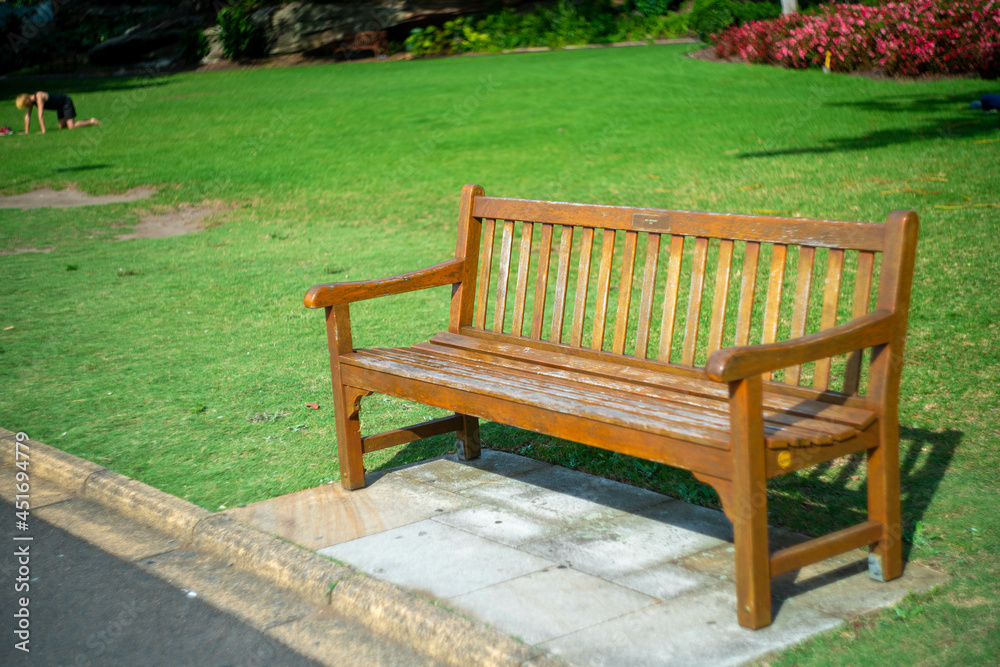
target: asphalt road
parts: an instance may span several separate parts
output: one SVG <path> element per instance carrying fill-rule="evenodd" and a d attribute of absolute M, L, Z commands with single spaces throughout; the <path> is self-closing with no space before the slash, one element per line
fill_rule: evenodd
<path fill-rule="evenodd" d="M 143 667 L 210 665 L 214 667 L 232 666 L 275 665 L 294 667 L 318 665 L 230 615 L 219 610 L 131 564 L 105 552 L 32 515 L 28 532 L 17 531 L 14 506 L 0 501 L 0 521 L 3 545 L 0 560 L 0 665 Z M 25 619 L 14 616 L 27 609 L 28 653 L 16 648 L 25 637 L 14 633 Z M 26 577 L 18 560 L 28 560 Z M 21 598 L 28 598 L 27 607 L 21 606 Z M 27 535 L 33 540 L 14 540 Z"/>

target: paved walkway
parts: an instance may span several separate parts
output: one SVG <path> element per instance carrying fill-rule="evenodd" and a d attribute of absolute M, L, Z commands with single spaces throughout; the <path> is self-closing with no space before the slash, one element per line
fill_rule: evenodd
<path fill-rule="evenodd" d="M 909 590 L 922 591 L 945 580 L 944 574 L 910 563 L 903 578 L 882 585 L 867 578 L 866 553 L 858 551 L 774 579 L 776 619 L 771 627 L 754 632 L 736 625 L 731 525 L 723 514 L 637 488 L 506 453 L 484 450 L 481 460 L 465 463 L 443 458 L 370 477 L 367 489 L 344 493 L 336 483 L 226 511 L 228 515 L 422 595 L 576 665 L 741 664 L 843 624 L 846 619 L 898 602 Z M 805 538 L 772 528 L 772 543 L 784 547 Z"/>

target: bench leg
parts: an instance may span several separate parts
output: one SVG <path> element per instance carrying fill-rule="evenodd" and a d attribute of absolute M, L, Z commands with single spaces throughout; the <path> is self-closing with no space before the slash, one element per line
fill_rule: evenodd
<path fill-rule="evenodd" d="M 338 457 L 342 488 L 346 490 L 359 489 L 365 487 L 365 471 L 363 465 L 363 451 L 360 430 L 360 404 L 361 398 L 371 393 L 349 387 L 339 387 L 334 391 L 337 432 Z"/>
<path fill-rule="evenodd" d="M 470 460 L 478 458 L 481 452 L 481 448 L 479 426 L 478 418 L 466 415 L 462 415 L 463 426 L 457 431 L 457 436 L 456 449 L 459 460 Z"/>
<path fill-rule="evenodd" d="M 872 579 L 883 582 L 892 580 L 901 576 L 903 571 L 901 529 L 898 441 L 898 431 L 894 428 L 882 428 L 882 444 L 868 452 L 868 518 L 882 523 L 882 534 L 878 543 L 874 544 L 869 556 L 869 574 Z"/>
<path fill-rule="evenodd" d="M 729 494 L 734 532 L 738 622 L 741 626 L 756 629 L 770 625 L 772 621 L 771 613 L 770 570 L 768 539 L 765 451 L 762 416 L 762 389 L 760 375 L 730 384 L 730 400 L 733 446 L 733 478 Z"/>

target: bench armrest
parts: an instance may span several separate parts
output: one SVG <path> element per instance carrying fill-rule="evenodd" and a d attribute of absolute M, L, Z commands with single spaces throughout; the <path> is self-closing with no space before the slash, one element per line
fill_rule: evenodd
<path fill-rule="evenodd" d="M 311 308 L 321 308 L 384 296 L 405 293 L 421 289 L 462 282 L 464 259 L 453 259 L 431 267 L 381 279 L 349 282 L 320 284 L 312 287 L 303 298 L 305 306 Z"/>
<path fill-rule="evenodd" d="M 892 311 L 881 309 L 838 326 L 813 334 L 781 342 L 721 349 L 712 354 L 705 367 L 706 374 L 714 381 L 729 382 L 862 349 L 891 341 L 897 317 Z"/>

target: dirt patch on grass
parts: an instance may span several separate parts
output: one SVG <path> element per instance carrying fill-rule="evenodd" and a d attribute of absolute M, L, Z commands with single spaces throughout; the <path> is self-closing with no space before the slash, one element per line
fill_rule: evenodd
<path fill-rule="evenodd" d="M 74 185 L 62 190 L 53 190 L 49 188 L 44 188 L 23 194 L 8 196 L 0 196 L 0 208 L 30 209 L 51 207 L 56 208 L 74 207 L 129 202 L 150 197 L 157 192 L 155 188 L 143 186 L 133 188 L 121 194 L 92 196 L 80 191 Z"/>
<path fill-rule="evenodd" d="M 711 46 L 688 53 L 686 57 L 698 59 L 711 62 L 716 62 L 736 64 L 747 64 L 746 60 L 741 58 L 735 57 L 722 58 L 717 55 L 713 46 Z"/>
<path fill-rule="evenodd" d="M 204 219 L 217 211 L 213 208 L 181 208 L 180 210 L 161 214 L 144 216 L 131 232 L 117 236 L 115 240 L 146 239 L 164 238 L 188 234 L 200 231 L 205 228 Z"/>
<path fill-rule="evenodd" d="M 31 247 L 19 248 L 7 251 L 0 251 L 0 256 L 6 256 L 30 253 L 41 253 L 46 254 L 51 252 L 54 248 L 42 248 L 42 249 Z"/>

